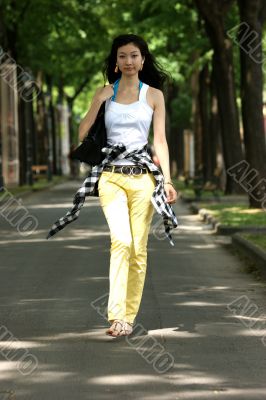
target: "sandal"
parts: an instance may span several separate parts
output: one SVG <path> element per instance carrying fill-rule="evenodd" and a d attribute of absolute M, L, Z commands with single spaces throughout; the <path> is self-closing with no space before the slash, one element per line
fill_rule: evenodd
<path fill-rule="evenodd" d="M 133 324 L 129 323 L 125 321 L 123 321 L 123 328 L 121 332 L 120 330 L 120 336 L 129 336 L 133 331 Z"/>
<path fill-rule="evenodd" d="M 115 331 L 118 331 L 118 333 L 121 329 L 122 331 L 123 325 L 123 320 L 119 319 L 114 319 L 116 320 L 113 320 L 110 327 L 106 332 L 109 336 L 118 336 L 117 334 L 113 335 L 114 330 Z"/>
<path fill-rule="evenodd" d="M 133 324 L 127 323 L 127 322 L 120 319 L 117 319 L 113 321 L 111 327 L 105 332 L 110 336 L 116 337 L 119 336 L 127 336 L 131 334 L 133 330 Z M 116 331 L 119 332 L 116 334 L 112 334 Z"/>

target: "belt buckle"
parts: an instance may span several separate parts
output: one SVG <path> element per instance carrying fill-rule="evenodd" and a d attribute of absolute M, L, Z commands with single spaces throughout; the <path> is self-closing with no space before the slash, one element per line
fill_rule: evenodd
<path fill-rule="evenodd" d="M 139 176 L 141 173 L 141 167 L 139 166 L 132 166 L 128 165 L 130 166 L 122 166 L 121 169 L 122 174 L 125 175 L 123 174 L 127 175 Z M 123 168 L 129 168 L 130 173 L 129 171 L 128 175 L 127 173 L 124 173 Z M 139 173 L 136 173 L 136 168 L 139 169 Z"/>
<path fill-rule="evenodd" d="M 133 172 L 134 177 L 135 176 L 141 175 L 142 173 L 142 168 L 139 166 L 135 166 L 131 168 L 133 169 L 131 170 L 134 170 L 134 168 L 139 169 L 139 173 L 134 174 Z"/>

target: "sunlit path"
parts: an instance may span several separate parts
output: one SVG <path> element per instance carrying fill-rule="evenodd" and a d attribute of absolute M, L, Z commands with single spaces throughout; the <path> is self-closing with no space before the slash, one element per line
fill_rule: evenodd
<path fill-rule="evenodd" d="M 148 270 L 141 307 L 137 320 L 139 327 L 130 340 L 109 338 L 104 333 L 108 325 L 100 309 L 105 304 L 108 290 L 109 231 L 97 198 L 88 198 L 79 218 L 47 242 L 45 237 L 50 225 L 71 206 L 72 196 L 79 185 L 78 181 L 60 185 L 50 190 L 29 196 L 23 200 L 23 204 L 38 220 L 38 227 L 32 235 L 23 238 L 4 218 L 0 219 L 1 278 L 0 289 L 1 340 L 0 345 L 0 391 L 14 391 L 18 399 L 64 400 L 113 399 L 118 393 L 132 399 L 194 399 L 211 400 L 215 398 L 244 400 L 263 399 L 265 395 L 265 344 L 261 341 L 266 332 L 261 320 L 266 304 L 265 284 L 245 272 L 239 260 L 223 247 L 224 238 L 215 236 L 179 202 L 175 207 L 180 225 L 173 235 L 175 246 L 170 246 L 168 240 L 160 240 L 152 233 L 158 219 L 155 215 L 149 239 Z M 250 311 L 240 319 L 233 313 L 232 302 L 241 297 L 257 307 L 252 316 Z M 36 368 L 29 374 L 29 366 L 23 370 L 22 357 L 26 350 L 37 361 Z M 172 363 L 166 371 L 156 358 L 160 352 L 168 355 Z M 7 354 L 7 337 L 11 354 Z M 258 323 L 251 328 L 251 321 Z"/>

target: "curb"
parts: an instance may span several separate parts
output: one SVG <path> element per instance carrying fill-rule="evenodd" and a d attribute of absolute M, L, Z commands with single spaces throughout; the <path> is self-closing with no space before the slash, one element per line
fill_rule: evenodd
<path fill-rule="evenodd" d="M 262 233 L 266 232 L 266 227 L 262 226 L 263 227 L 248 225 L 250 226 L 244 226 L 234 227 L 221 224 L 217 219 L 207 212 L 207 210 L 203 208 L 199 208 L 194 202 L 190 206 L 191 211 L 195 214 L 199 214 L 201 218 L 201 220 L 209 224 L 210 224 L 217 234 L 227 235 L 231 235 L 236 233 L 239 232 Z"/>
<path fill-rule="evenodd" d="M 251 242 L 244 238 L 240 236 L 240 234 L 236 233 L 232 235 L 232 244 L 243 253 L 253 262 L 255 261 L 256 265 L 264 278 L 266 278 L 266 267 L 265 269 L 266 261 L 266 251 L 265 251 Z"/>
<path fill-rule="evenodd" d="M 191 203 L 190 208 L 194 215 L 195 214 L 199 214 L 199 215 L 201 218 L 201 220 L 209 224 L 211 224 L 212 228 L 213 229 L 217 232 L 218 227 L 221 225 L 219 221 L 212 216 L 212 215 L 208 213 L 206 209 L 202 208 L 199 208 L 195 203 Z"/>
<path fill-rule="evenodd" d="M 201 209 L 195 204 L 191 204 L 189 208 L 190 208 L 193 214 L 199 214 L 202 220 L 212 225 L 213 229 L 215 229 L 215 233 L 227 235 L 232 235 L 232 245 L 234 246 L 251 261 L 256 263 L 256 266 L 261 273 L 264 279 L 266 277 L 266 251 L 265 251 L 251 242 L 241 236 L 239 232 L 247 232 L 256 233 L 266 232 L 266 227 L 256 227 L 252 226 L 246 227 L 230 227 L 223 225 L 207 212 L 206 209 Z"/>

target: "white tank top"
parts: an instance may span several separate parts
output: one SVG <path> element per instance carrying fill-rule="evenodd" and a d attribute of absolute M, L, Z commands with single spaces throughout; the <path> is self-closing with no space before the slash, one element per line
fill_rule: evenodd
<path fill-rule="evenodd" d="M 146 95 L 149 85 L 143 82 L 143 83 L 139 92 L 139 100 L 135 102 L 128 104 L 117 103 L 116 101 L 112 101 L 112 98 L 107 99 L 105 105 L 105 122 L 107 134 L 107 144 L 111 145 L 120 142 L 124 143 L 127 148 L 131 151 L 148 143 L 148 136 L 154 110 L 150 106 L 147 102 Z M 134 162 L 124 159 L 114 161 L 109 165 L 134 165 Z"/>

